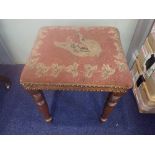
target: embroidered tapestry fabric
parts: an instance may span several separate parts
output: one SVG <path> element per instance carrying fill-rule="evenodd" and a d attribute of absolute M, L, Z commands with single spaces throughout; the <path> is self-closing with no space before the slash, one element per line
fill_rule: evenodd
<path fill-rule="evenodd" d="M 40 30 L 32 51 L 31 55 L 28 61 L 23 70 L 21 77 L 21 83 L 42 83 L 59 84 L 67 84 L 92 85 L 101 86 L 107 85 L 125 87 L 131 87 L 131 78 L 121 44 L 120 39 L 119 33 L 117 29 L 112 27 L 44 27 L 40 29 Z"/>

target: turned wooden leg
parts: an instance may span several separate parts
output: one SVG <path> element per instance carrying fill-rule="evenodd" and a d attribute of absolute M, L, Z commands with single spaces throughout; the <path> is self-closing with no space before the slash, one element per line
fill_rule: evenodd
<path fill-rule="evenodd" d="M 108 118 L 110 114 L 114 108 L 117 104 L 120 98 L 124 93 L 109 93 L 109 94 L 106 101 L 105 105 L 103 109 L 103 112 L 101 116 L 100 120 L 102 123 L 107 121 Z"/>
<path fill-rule="evenodd" d="M 44 96 L 41 90 L 28 90 L 28 91 L 32 96 L 39 110 L 42 114 L 46 122 L 51 122 L 52 120 L 52 118 L 49 112 L 48 106 Z"/>
<path fill-rule="evenodd" d="M 11 86 L 11 82 L 7 77 L 0 75 L 0 82 L 4 84 L 6 89 L 10 89 Z"/>

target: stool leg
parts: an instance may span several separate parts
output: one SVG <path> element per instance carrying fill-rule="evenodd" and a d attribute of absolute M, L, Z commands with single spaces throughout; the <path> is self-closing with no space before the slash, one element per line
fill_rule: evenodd
<path fill-rule="evenodd" d="M 101 116 L 100 120 L 102 123 L 106 122 L 110 114 L 113 110 L 114 108 L 117 104 L 120 98 L 124 93 L 109 93 L 109 94 L 106 101 L 105 106 L 103 109 L 103 112 Z"/>
<path fill-rule="evenodd" d="M 52 120 L 52 118 L 49 112 L 48 106 L 44 96 L 41 90 L 28 90 L 28 91 L 32 96 L 39 110 L 42 114 L 46 122 L 51 122 Z"/>
<path fill-rule="evenodd" d="M 7 77 L 0 75 L 0 82 L 2 82 L 5 86 L 6 89 L 10 89 L 11 86 L 11 82 Z"/>

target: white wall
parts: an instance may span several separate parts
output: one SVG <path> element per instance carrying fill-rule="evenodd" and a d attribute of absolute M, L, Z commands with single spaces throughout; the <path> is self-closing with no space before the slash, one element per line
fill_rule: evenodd
<path fill-rule="evenodd" d="M 2 20 L 1 18 L 0 23 L 0 35 L 5 43 L 6 47 L 16 63 L 25 63 L 31 51 L 32 46 L 34 41 L 37 34 L 38 29 L 43 26 L 51 26 L 49 25 L 60 26 L 69 25 L 74 26 L 72 25 L 81 26 L 114 26 L 118 28 L 120 30 L 122 43 L 124 48 L 125 52 L 127 52 L 136 26 L 137 20 L 94 20 L 96 19 L 88 20 L 59 20 L 54 19 L 38 20 L 25 20 L 27 19 L 21 20 Z"/>

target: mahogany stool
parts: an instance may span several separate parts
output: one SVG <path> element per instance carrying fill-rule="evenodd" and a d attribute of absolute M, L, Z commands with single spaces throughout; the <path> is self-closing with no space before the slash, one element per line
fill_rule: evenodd
<path fill-rule="evenodd" d="M 44 27 L 39 30 L 38 36 L 36 40 L 30 57 L 23 70 L 21 75 L 20 82 L 27 91 L 32 95 L 35 102 L 43 116 L 46 122 L 52 122 L 52 116 L 49 112 L 47 103 L 43 95 L 42 90 L 65 90 L 94 91 L 105 91 L 110 93 L 108 97 L 100 119 L 101 122 L 105 122 L 122 95 L 132 86 L 131 77 L 123 51 L 120 39 L 119 31 L 113 27 Z"/>

